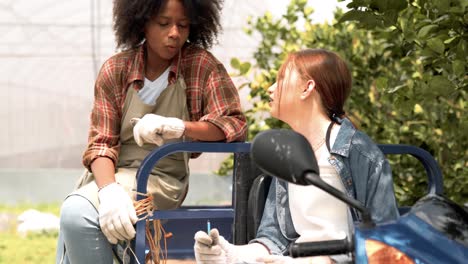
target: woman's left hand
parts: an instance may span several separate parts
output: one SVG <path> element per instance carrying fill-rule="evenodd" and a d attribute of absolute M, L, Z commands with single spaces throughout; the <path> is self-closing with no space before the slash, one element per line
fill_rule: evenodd
<path fill-rule="evenodd" d="M 137 144 L 141 146 L 145 143 L 150 143 L 155 144 L 159 146 L 163 144 L 163 139 L 168 139 L 179 138 L 184 135 L 185 127 L 183 120 L 177 118 L 169 117 L 164 117 L 159 115 L 151 114 L 145 114 L 141 119 L 137 118 L 132 118 L 131 122 L 134 126 L 133 130 L 134 138 Z"/>

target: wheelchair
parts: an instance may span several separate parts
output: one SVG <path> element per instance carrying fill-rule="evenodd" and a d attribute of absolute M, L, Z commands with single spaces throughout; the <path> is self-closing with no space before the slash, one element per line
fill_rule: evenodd
<path fill-rule="evenodd" d="M 250 158 L 250 143 L 246 142 L 223 143 L 219 142 L 179 142 L 165 145 L 152 151 L 143 161 L 137 173 L 137 193 L 146 193 L 147 183 L 151 170 L 161 158 L 176 152 L 223 153 L 234 153 L 232 200 L 232 206 L 183 206 L 179 209 L 154 211 L 149 220 L 159 219 L 165 221 L 164 225 L 166 230 L 170 230 L 175 236 L 168 241 L 167 247 L 168 258 L 172 259 L 193 258 L 193 236 L 197 230 L 205 230 L 207 221 L 217 228 L 226 239 L 234 244 L 245 244 L 255 237 L 263 212 L 264 205 L 272 178 L 264 174 L 255 165 Z M 428 181 L 428 194 L 443 195 L 443 189 L 442 174 L 436 161 L 426 150 L 410 145 L 380 144 L 379 147 L 385 155 L 393 155 L 408 154 L 413 156 L 419 160 L 425 168 Z M 131 263 L 145 263 L 145 258 L 148 246 L 145 236 L 145 221 L 139 221 L 136 225 L 136 236 L 132 244 L 136 259 L 131 255 Z M 410 207 L 399 207 L 400 214 L 404 214 L 409 211 Z M 137 200 L 144 199 L 143 195 L 138 195 Z"/>

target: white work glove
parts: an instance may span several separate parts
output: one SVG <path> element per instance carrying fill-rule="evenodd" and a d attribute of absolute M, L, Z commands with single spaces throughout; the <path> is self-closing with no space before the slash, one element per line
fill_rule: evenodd
<path fill-rule="evenodd" d="M 258 258 L 257 257 L 257 261 L 262 263 L 269 264 L 292 264 L 294 263 L 294 259 L 288 256 L 276 255 L 270 255 Z"/>
<path fill-rule="evenodd" d="M 184 122 L 181 119 L 172 117 L 164 117 L 159 115 L 151 114 L 145 114 L 141 119 L 137 118 L 132 118 L 130 122 L 134 125 L 133 130 L 134 138 L 137 144 L 141 146 L 145 143 L 150 143 L 155 144 L 159 146 L 164 143 L 164 139 L 168 139 L 179 138 L 184 134 L 185 128 Z"/>
<path fill-rule="evenodd" d="M 119 240 L 123 241 L 132 239 L 135 235 L 135 229 L 133 225 L 137 220 L 136 212 L 135 211 L 132 200 L 126 191 L 117 183 L 112 183 L 99 190 L 98 194 L 100 202 L 99 209 L 99 222 L 102 231 L 111 244 L 116 244 Z"/>
<path fill-rule="evenodd" d="M 230 264 L 243 262 L 254 263 L 256 258 L 263 256 L 268 255 L 267 249 L 263 246 L 257 243 L 239 246 L 234 245 L 225 240 L 223 236 L 220 236 L 217 229 L 212 229 L 209 235 L 202 231 L 198 231 L 195 235 L 195 242 L 194 249 L 196 262 L 199 264 Z"/>
<path fill-rule="evenodd" d="M 267 264 L 333 264 L 334 262 L 330 257 L 326 256 L 305 257 L 301 258 L 293 258 L 288 256 L 276 255 L 267 255 L 269 256 L 260 257 L 255 260 L 259 262 Z"/>
<path fill-rule="evenodd" d="M 210 231 L 210 235 L 202 231 L 197 232 L 194 237 L 195 241 L 194 248 L 196 262 L 199 264 L 208 264 L 206 263 L 215 264 L 224 264 L 228 263 L 227 255 L 224 249 L 225 248 L 229 251 L 230 246 L 228 242 L 220 235 L 217 229 L 213 229 Z M 227 243 L 229 245 L 220 246 L 221 242 L 223 244 Z"/>

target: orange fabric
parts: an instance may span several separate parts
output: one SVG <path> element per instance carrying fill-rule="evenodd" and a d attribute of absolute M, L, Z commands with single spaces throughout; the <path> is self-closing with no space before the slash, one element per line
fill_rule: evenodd
<path fill-rule="evenodd" d="M 414 264 L 414 262 L 406 255 L 402 252 L 395 248 L 376 240 L 366 240 L 366 251 L 368 258 L 368 264 L 381 264 L 385 263 L 402 264 Z"/>

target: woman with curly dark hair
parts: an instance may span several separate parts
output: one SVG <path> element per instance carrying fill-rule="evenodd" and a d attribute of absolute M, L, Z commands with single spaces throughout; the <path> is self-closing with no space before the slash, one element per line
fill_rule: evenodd
<path fill-rule="evenodd" d="M 83 155 L 83 163 L 86 168 L 77 189 L 66 198 L 61 209 L 61 224 L 56 263 L 113 263 L 113 249 L 118 242 L 131 240 L 135 235 L 134 225 L 137 219 L 133 203 L 136 171 L 147 154 L 157 147 L 169 142 L 196 140 L 201 141 L 240 141 L 246 138 L 246 120 L 241 110 L 239 95 L 224 67 L 207 49 L 211 47 L 221 28 L 219 18 L 223 1 L 215 0 L 114 0 L 114 27 L 117 45 L 123 51 L 108 59 L 103 65 L 96 80 L 94 105 L 91 115 L 88 145 Z M 159 209 L 170 209 L 179 207 L 186 196 L 188 185 L 188 154 L 176 153 L 162 159 L 152 171 L 148 184 L 148 193 L 153 196 L 154 205 Z"/>

